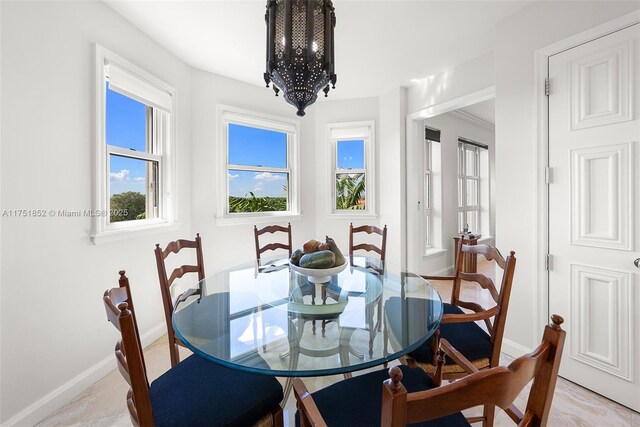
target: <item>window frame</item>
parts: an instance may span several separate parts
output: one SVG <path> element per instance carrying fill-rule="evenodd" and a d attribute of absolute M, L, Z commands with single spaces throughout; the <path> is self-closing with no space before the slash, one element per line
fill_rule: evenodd
<path fill-rule="evenodd" d="M 215 221 L 219 225 L 245 224 L 252 223 L 265 223 L 277 220 L 296 220 L 301 216 L 299 190 L 299 134 L 300 126 L 299 121 L 286 118 L 219 104 L 217 108 L 217 124 L 218 130 L 217 159 L 216 164 L 220 166 L 216 175 L 217 181 L 216 185 L 218 195 Z M 285 173 L 289 173 L 288 188 L 288 211 L 257 212 L 244 212 L 230 213 L 228 204 L 229 196 L 229 170 Z M 228 161 L 228 126 L 230 122 L 234 124 L 286 133 L 287 137 L 287 168 L 230 165 Z"/>
<path fill-rule="evenodd" d="M 375 167 L 375 152 L 376 147 L 375 140 L 375 120 L 366 121 L 335 123 L 331 123 L 327 125 L 328 150 L 329 162 L 327 210 L 327 214 L 332 217 L 364 217 L 377 218 L 377 195 Z M 338 174 L 351 173 L 360 173 L 364 171 L 365 187 L 365 209 L 361 210 L 337 209 L 336 204 L 336 178 Z M 349 141 L 364 140 L 364 169 L 338 169 L 337 164 L 337 145 L 339 141 Z"/>
<path fill-rule="evenodd" d="M 424 183 L 423 181 L 424 191 L 424 205 L 423 209 L 424 213 L 424 230 L 423 241 L 425 253 L 434 247 L 433 226 L 433 185 L 432 162 L 432 152 L 431 152 L 433 141 L 425 138 L 423 161 Z"/>
<path fill-rule="evenodd" d="M 176 89 L 131 62 L 95 43 L 96 132 L 95 139 L 95 179 L 93 209 L 89 214 L 92 219 L 91 241 L 95 244 L 129 238 L 133 235 L 155 234 L 159 228 L 176 228 L 177 209 L 175 161 L 175 132 L 177 96 Z M 112 65 L 118 67 L 142 83 L 164 92 L 170 97 L 170 112 L 164 112 L 146 103 L 147 109 L 147 144 L 153 152 L 138 152 L 120 147 L 107 145 L 106 136 L 106 90 L 108 79 L 106 67 Z M 158 179 L 155 183 L 157 198 L 157 214 L 155 218 L 110 223 L 109 219 L 110 199 L 110 158 L 111 154 L 123 157 L 147 161 L 157 162 Z M 147 208 L 150 202 L 147 197 Z"/>
<path fill-rule="evenodd" d="M 459 141 L 458 144 L 458 227 L 464 227 L 458 231 L 463 232 L 468 212 L 475 212 L 476 218 L 477 229 L 473 230 L 469 229 L 468 231 L 474 234 L 481 234 L 481 207 L 482 205 L 480 183 L 481 185 L 480 168 L 480 147 L 475 145 Z M 467 205 L 467 180 L 472 180 L 476 182 L 476 205 Z M 473 151 L 474 170 L 475 174 L 469 175 L 466 173 L 467 160 L 466 151 Z M 463 218 L 463 223 L 460 225 L 460 213 Z"/>

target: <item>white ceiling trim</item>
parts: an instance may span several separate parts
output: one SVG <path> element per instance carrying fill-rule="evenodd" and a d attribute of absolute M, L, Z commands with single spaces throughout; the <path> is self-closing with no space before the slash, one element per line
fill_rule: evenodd
<path fill-rule="evenodd" d="M 448 113 L 453 116 L 466 121 L 473 124 L 495 132 L 495 125 L 463 110 L 454 110 Z"/>

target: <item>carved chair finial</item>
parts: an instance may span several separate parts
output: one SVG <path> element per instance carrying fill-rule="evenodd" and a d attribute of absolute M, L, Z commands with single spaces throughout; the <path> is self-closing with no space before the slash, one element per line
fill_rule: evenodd
<path fill-rule="evenodd" d="M 397 390 L 400 386 L 400 382 L 403 378 L 403 374 L 401 370 L 398 366 L 393 366 L 388 371 L 390 379 L 390 383 L 391 387 L 393 390 Z"/>
<path fill-rule="evenodd" d="M 551 326 L 553 329 L 557 330 L 561 329 L 560 326 L 564 321 L 563 317 L 560 316 L 556 314 L 551 315 L 551 319 L 553 323 Z"/>

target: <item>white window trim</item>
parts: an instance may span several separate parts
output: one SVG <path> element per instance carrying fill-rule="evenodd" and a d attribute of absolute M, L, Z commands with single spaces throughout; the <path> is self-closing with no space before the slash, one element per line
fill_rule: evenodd
<path fill-rule="evenodd" d="M 377 195 L 375 161 L 376 146 L 375 129 L 375 120 L 354 122 L 332 123 L 327 125 L 328 150 L 327 150 L 329 170 L 327 183 L 327 216 L 334 219 L 345 218 L 373 219 L 377 218 Z M 335 178 L 337 169 L 337 141 L 342 140 L 358 140 L 363 138 L 365 149 L 365 176 L 366 210 L 339 210 L 335 208 L 336 198 Z"/>
<path fill-rule="evenodd" d="M 217 117 L 217 147 L 216 151 L 217 161 L 216 185 L 218 197 L 215 220 L 217 225 L 256 224 L 278 221 L 295 221 L 300 220 L 301 213 L 299 187 L 300 174 L 299 167 L 299 153 L 300 125 L 299 121 L 273 115 L 265 114 L 225 105 L 218 104 L 216 113 Z M 228 213 L 228 145 L 227 136 L 229 123 L 237 124 L 283 132 L 287 134 L 287 148 L 289 181 L 288 185 L 289 210 L 280 212 L 266 212 Z M 250 169 L 244 165 L 242 169 Z"/>
<path fill-rule="evenodd" d="M 424 233 L 423 237 L 424 249 L 425 254 L 434 247 L 433 218 L 433 185 L 432 162 L 432 152 L 431 147 L 433 142 L 425 138 L 423 158 L 423 168 L 424 202 L 425 206 L 423 208 L 424 214 L 423 221 Z"/>
<path fill-rule="evenodd" d="M 96 43 L 95 46 L 95 107 L 96 111 L 95 146 L 95 165 L 93 213 L 91 241 L 96 244 L 152 234 L 176 228 L 177 213 L 175 136 L 177 108 L 177 94 L 174 88 L 129 61 Z M 161 175 L 158 190 L 160 211 L 158 214 L 159 218 L 113 223 L 109 223 L 108 218 L 109 201 L 108 196 L 109 183 L 108 152 L 106 142 L 106 79 L 104 68 L 107 63 L 113 64 L 133 74 L 142 80 L 167 92 L 171 100 L 171 109 L 170 118 L 163 128 L 161 155 Z"/>

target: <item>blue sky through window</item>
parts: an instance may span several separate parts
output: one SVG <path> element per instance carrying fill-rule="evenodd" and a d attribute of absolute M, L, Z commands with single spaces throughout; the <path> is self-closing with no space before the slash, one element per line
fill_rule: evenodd
<path fill-rule="evenodd" d="M 270 168 L 287 168 L 287 133 L 251 127 L 230 123 L 228 127 L 228 163 L 232 165 L 269 167 Z M 243 171 L 230 169 L 228 175 L 229 196 L 243 197 L 253 192 L 256 197 L 281 197 L 286 196 L 285 185 L 288 189 L 287 173 Z"/>
<path fill-rule="evenodd" d="M 146 105 L 111 90 L 107 86 L 106 95 L 106 137 L 107 145 L 116 146 L 142 152 L 146 151 Z M 131 191 L 146 193 L 146 161 L 111 155 L 110 159 L 110 195 Z"/>
<path fill-rule="evenodd" d="M 348 140 L 344 141 L 337 141 L 337 167 L 340 169 L 364 169 L 364 140 Z"/>

